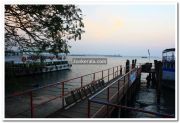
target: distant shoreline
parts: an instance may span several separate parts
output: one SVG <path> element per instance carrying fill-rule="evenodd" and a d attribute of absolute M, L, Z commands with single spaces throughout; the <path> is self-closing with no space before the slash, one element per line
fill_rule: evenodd
<path fill-rule="evenodd" d="M 110 55 L 96 54 L 68 54 L 68 56 L 99 56 L 112 57 L 138 57 L 142 58 L 143 57 L 144 59 L 145 56 L 129 56 L 115 55 Z M 151 58 L 161 58 L 161 56 L 151 56 Z M 148 58 L 150 57 L 145 57 Z"/>
<path fill-rule="evenodd" d="M 118 55 L 102 55 L 90 54 L 69 54 L 69 56 L 102 56 L 115 57 L 122 57 L 124 56 Z"/>

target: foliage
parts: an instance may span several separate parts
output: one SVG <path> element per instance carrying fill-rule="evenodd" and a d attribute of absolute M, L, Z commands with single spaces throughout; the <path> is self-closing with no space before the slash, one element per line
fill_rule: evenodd
<path fill-rule="evenodd" d="M 21 50 L 34 50 L 43 51 L 41 52 L 47 51 L 52 52 L 56 54 L 60 52 L 66 53 L 70 52 L 69 51 L 70 46 L 68 45 L 68 41 L 72 39 L 77 40 L 77 39 L 81 40 L 81 34 L 85 31 L 83 30 L 84 26 L 84 25 L 82 21 L 83 20 L 82 15 L 83 17 L 82 12 L 77 6 L 73 5 L 5 5 L 5 47 L 6 49 L 10 49 L 15 46 L 17 47 Z"/>

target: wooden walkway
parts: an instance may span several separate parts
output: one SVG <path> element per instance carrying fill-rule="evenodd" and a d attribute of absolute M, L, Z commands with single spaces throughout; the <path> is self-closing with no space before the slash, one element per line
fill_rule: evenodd
<path fill-rule="evenodd" d="M 87 118 L 88 116 L 88 98 L 90 97 L 85 98 L 87 99 L 82 100 L 71 107 L 70 107 L 67 109 L 61 109 L 49 115 L 48 118 Z M 125 82 L 124 84 L 124 80 L 120 80 L 120 82 L 119 83 L 121 88 L 120 93 L 119 95 L 123 95 L 120 97 L 122 98 L 125 92 L 126 90 L 127 92 L 128 86 L 128 77 L 125 78 Z M 102 110 L 105 106 L 99 104 L 93 103 L 91 103 L 91 114 L 92 114 L 96 113 L 100 111 L 100 108 L 102 112 Z M 110 97 L 116 93 L 118 88 L 118 83 L 115 83 L 114 85 L 110 87 L 109 95 Z M 105 91 L 99 95 L 98 96 L 97 98 L 105 101 L 107 100 L 107 91 Z M 118 76 L 117 76 L 113 79 L 108 82 L 105 87 L 109 85 L 111 83 L 117 80 L 122 76 L 120 75 Z M 98 117 L 104 117 L 100 115 L 99 115 Z M 95 94 L 98 93 L 97 91 Z"/>

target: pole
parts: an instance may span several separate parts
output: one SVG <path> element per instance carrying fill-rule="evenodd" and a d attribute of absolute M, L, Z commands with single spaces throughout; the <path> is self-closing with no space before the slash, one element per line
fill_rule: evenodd
<path fill-rule="evenodd" d="M 109 102 L 109 86 L 108 88 L 107 92 L 108 90 L 107 95 L 107 102 Z M 106 111 L 107 114 L 107 118 L 109 115 L 109 106 L 107 104 L 107 113 Z"/>
<path fill-rule="evenodd" d="M 117 67 L 117 77 L 118 75 L 118 65 Z"/>
<path fill-rule="evenodd" d="M 113 80 L 114 78 L 114 66 L 113 68 Z"/>
<path fill-rule="evenodd" d="M 62 82 L 62 108 L 64 108 L 64 82 Z"/>
<path fill-rule="evenodd" d="M 95 73 L 93 73 L 93 81 L 95 81 Z"/>
<path fill-rule="evenodd" d="M 90 103 L 91 105 L 89 98 L 88 100 L 88 118 L 90 118 Z"/>
<path fill-rule="evenodd" d="M 34 116 L 34 112 L 33 99 L 32 90 L 30 93 L 30 104 L 31 114 L 31 118 L 35 117 Z"/>
<path fill-rule="evenodd" d="M 102 81 L 103 79 L 103 69 L 102 71 Z"/>
<path fill-rule="evenodd" d="M 109 81 L 109 68 L 108 70 L 108 83 Z"/>
<path fill-rule="evenodd" d="M 83 76 L 81 76 L 81 89 L 83 85 Z"/>

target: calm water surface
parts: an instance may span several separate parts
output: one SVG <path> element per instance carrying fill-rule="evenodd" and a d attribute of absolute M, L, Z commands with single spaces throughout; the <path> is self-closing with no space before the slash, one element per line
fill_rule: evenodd
<path fill-rule="evenodd" d="M 84 57 L 89 58 L 107 58 L 107 64 L 99 65 L 93 65 L 73 64 L 71 69 L 69 70 L 58 71 L 29 76 L 18 77 L 12 78 L 4 78 L 6 79 L 5 84 L 6 95 L 19 91 L 23 91 L 27 89 L 31 89 L 36 85 L 42 86 L 44 85 L 58 82 L 87 74 L 105 69 L 113 67 L 119 65 L 125 66 L 126 60 L 128 59 L 132 62 L 133 59 L 137 59 L 137 64 L 149 62 L 153 63 L 155 59 L 156 60 L 162 60 L 159 58 L 155 57 L 150 59 L 150 62 L 149 59 L 148 58 L 134 57 L 115 57 L 85 56 L 69 56 L 68 60 L 71 61 L 73 57 L 74 58 Z M 138 92 L 137 97 L 139 97 L 135 100 L 134 105 L 134 107 L 139 108 L 139 103 L 142 104 L 148 104 L 144 108 L 144 109 L 152 111 L 165 113 L 168 114 L 174 114 L 175 109 L 174 104 L 175 99 L 174 98 L 174 94 L 170 94 L 169 92 L 165 91 L 167 94 L 162 93 L 161 98 L 161 103 L 162 104 L 158 105 L 152 100 L 155 100 L 155 95 L 153 90 L 149 89 L 145 89 L 144 92 L 142 89 Z M 127 117 L 137 117 L 135 118 L 142 117 L 150 117 L 146 115 L 147 114 L 137 112 L 133 112 Z M 55 107 L 56 110 L 56 105 L 52 104 L 52 105 L 41 111 L 45 112 L 53 110 L 52 107 Z M 12 101 L 5 104 L 11 103 L 10 104 L 9 106 L 13 106 L 13 107 L 11 107 L 6 106 L 6 109 L 11 110 L 11 109 L 16 110 L 13 108 L 16 107 L 12 105 Z M 147 74 L 142 74 L 142 81 L 146 81 L 145 77 L 146 78 Z M 147 99 L 147 95 L 151 95 L 149 96 L 154 98 L 153 99 L 148 97 Z M 15 101 L 13 104 L 20 104 Z M 144 94 L 146 98 L 143 97 Z M 60 106 L 58 105 L 57 105 L 58 108 Z"/>
<path fill-rule="evenodd" d="M 71 69 L 69 70 L 58 71 L 47 73 L 40 74 L 28 76 L 19 77 L 9 78 L 5 78 L 5 86 L 6 94 L 9 94 L 14 92 L 26 90 L 27 89 L 31 89 L 37 84 L 40 86 L 46 85 L 47 84 L 54 83 L 69 79 L 83 75 L 98 71 L 109 68 L 119 65 L 123 65 L 124 66 L 127 59 L 128 59 L 132 62 L 133 59 L 137 59 L 137 64 L 140 63 L 144 63 L 149 62 L 149 59 L 147 58 L 135 57 L 113 57 L 95 56 L 69 56 L 68 59 L 70 62 L 72 59 L 73 58 L 107 58 L 107 64 L 99 65 L 90 65 L 77 64 L 73 64 Z M 155 59 L 157 60 L 161 60 L 160 58 L 154 57 L 150 59 L 150 62 L 152 62 L 152 64 Z"/>

